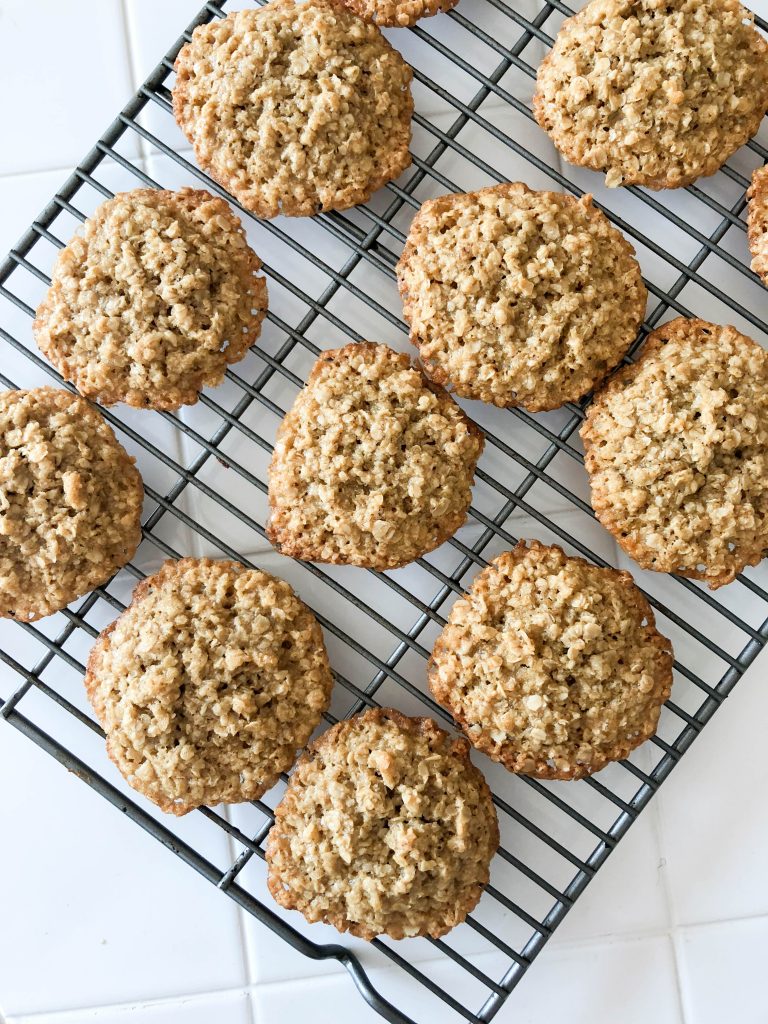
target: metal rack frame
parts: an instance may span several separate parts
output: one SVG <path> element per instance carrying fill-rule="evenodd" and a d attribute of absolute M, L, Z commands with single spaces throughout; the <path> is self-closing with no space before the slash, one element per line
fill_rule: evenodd
<path fill-rule="evenodd" d="M 583 189 L 556 165 L 529 150 L 485 114 L 489 99 L 530 120 L 530 108 L 506 84 L 510 71 L 533 80 L 536 69 L 524 55 L 532 44 L 550 45 L 559 20 L 573 12 L 558 0 L 540 0 L 536 16 L 526 17 L 502 0 L 476 0 L 477 9 L 463 6 L 441 17 L 479 43 L 495 62 L 486 73 L 446 42 L 437 19 L 409 31 L 416 41 L 477 86 L 472 96 L 462 100 L 417 67 L 415 83 L 455 112 L 444 128 L 416 109 L 413 123 L 430 144 L 399 183 L 390 183 L 373 202 L 352 212 L 324 214 L 314 220 L 346 254 L 338 267 L 300 241 L 284 221 L 260 222 L 260 228 L 321 274 L 327 283 L 315 297 L 274 265 L 264 265 L 270 282 L 303 305 L 304 313 L 293 325 L 272 302 L 267 322 L 278 342 L 254 347 L 258 371 L 249 375 L 236 366 L 227 372 L 227 384 L 236 397 L 228 408 L 213 391 L 204 393 L 200 407 L 217 419 L 208 435 L 183 416 L 155 413 L 186 435 L 192 456 L 175 458 L 128 422 L 120 409 L 101 411 L 123 439 L 173 478 L 166 488 L 147 487 L 150 510 L 143 525 L 143 549 L 177 558 L 162 528 L 171 519 L 221 554 L 252 564 L 250 559 L 189 510 L 184 497 L 194 491 L 263 539 L 264 522 L 220 493 L 204 477 L 216 458 L 263 497 L 267 483 L 228 451 L 229 437 L 269 455 L 269 429 L 252 426 L 247 415 L 253 408 L 279 422 L 285 408 L 270 395 L 275 380 L 296 389 L 303 383 L 291 360 L 320 351 L 310 336 L 316 323 L 356 341 L 362 336 L 331 308 L 337 295 L 356 300 L 400 333 L 406 331 L 399 316 L 354 280 L 357 269 L 379 273 L 394 289 L 394 266 L 405 236 L 399 220 L 418 209 L 422 185 L 449 192 L 462 190 L 440 167 L 442 157 L 452 153 L 491 183 L 508 177 L 459 138 L 469 125 L 565 190 L 579 195 Z M 508 930 L 491 928 L 477 912 L 461 928 L 506 958 L 501 977 L 490 977 L 448 939 L 431 942 L 433 958 L 447 958 L 477 983 L 481 994 L 473 1010 L 430 977 L 424 963 L 409 960 L 408 945 L 377 940 L 370 946 L 382 963 L 392 963 L 434 996 L 449 1019 L 489 1022 L 643 808 L 768 640 L 768 593 L 751 570 L 732 585 L 749 604 L 749 616 L 690 580 L 670 578 L 663 598 L 650 586 L 647 594 L 666 630 L 685 637 L 684 649 L 705 653 L 720 672 L 710 681 L 681 657 L 676 663 L 676 685 L 665 712 L 670 738 L 653 737 L 646 760 L 631 758 L 609 773 L 576 784 L 603 808 L 599 816 L 580 809 L 572 790 L 519 777 L 494 786 L 494 798 L 503 824 L 541 844 L 568 874 L 559 885 L 503 840 L 497 861 L 509 874 L 493 879 L 483 900 L 507 914 Z M 486 426 L 488 448 L 520 473 L 510 486 L 480 464 L 476 480 L 499 500 L 490 514 L 474 503 L 470 515 L 478 535 L 469 544 L 458 535 L 447 544 L 454 561 L 447 570 L 437 558 L 419 559 L 418 568 L 434 585 L 428 600 L 398 574 L 371 574 L 377 587 L 411 611 L 410 625 L 398 626 L 335 572 L 302 562 L 302 570 L 326 595 L 390 637 L 390 650 L 384 657 L 354 636 L 324 600 L 313 604 L 327 635 L 368 669 L 362 680 L 336 670 L 337 692 L 345 695 L 344 716 L 375 703 L 386 683 L 442 721 L 448 718 L 407 670 L 408 658 L 427 659 L 429 631 L 445 623 L 444 609 L 497 544 L 513 545 L 510 516 L 521 516 L 597 564 L 607 564 L 584 537 L 541 510 L 531 494 L 540 486 L 588 518 L 594 516 L 588 503 L 559 478 L 558 459 L 581 463 L 576 433 L 586 403 L 569 405 L 558 421 L 509 409 L 503 434 Z M 90 642 L 97 634 L 96 611 L 118 614 L 124 606 L 109 583 L 46 624 L 14 624 L 43 653 L 30 664 L 10 649 L 0 650 L 11 690 L 0 702 L 0 715 L 295 948 L 312 959 L 336 959 L 345 965 L 365 999 L 389 1022 L 415 1022 L 373 985 L 359 955 L 340 942 L 318 944 L 244 883 L 241 874 L 252 858 L 260 858 L 273 815 L 268 797 L 255 805 L 261 816 L 259 828 L 246 832 L 227 812 L 197 811 L 231 838 L 236 855 L 223 871 L 104 775 L 105 757 L 96 769 L 21 705 L 32 694 L 53 704 L 88 733 L 104 734 L 72 694 L 51 679 L 57 668 L 83 673 L 74 640 Z M 59 384 L 63 381 L 23 336 L 2 326 L 10 306 L 31 318 L 35 311 L 26 297 L 29 284 L 46 285 L 52 254 L 65 243 L 55 230 L 60 217 L 85 220 L 77 199 L 87 186 L 103 197 L 112 193 L 97 175 L 108 162 L 134 175 L 137 185 L 159 186 L 142 161 L 121 152 L 121 143 L 133 135 L 233 204 L 247 223 L 251 215 L 195 166 L 190 153 L 178 153 L 141 121 L 146 108 L 170 111 L 169 81 L 178 50 L 195 26 L 225 14 L 229 0 L 212 0 L 203 9 L 0 266 L 0 339 Z M 641 230 L 633 219 L 605 210 L 626 236 L 674 273 L 668 286 L 646 280 L 654 305 L 628 358 L 669 312 L 692 316 L 681 295 L 688 285 L 696 285 L 758 331 L 768 335 L 768 324 L 712 281 L 705 261 L 719 259 L 747 281 L 758 282 L 743 258 L 727 247 L 727 233 L 744 231 L 746 174 L 732 163 L 717 175 L 737 194 L 726 202 L 703 182 L 685 191 L 718 219 L 709 231 L 698 230 L 666 200 L 636 188 L 627 190 L 649 217 L 658 216 L 697 245 L 689 260 L 675 256 Z M 558 837 L 530 811 L 539 805 L 589 839 L 589 849 Z M 487 30 L 475 12 L 482 7 L 503 18 L 516 38 L 507 46 Z M 517 431 L 524 431 L 544 446 L 533 459 L 516 447 Z M 728 644 L 696 622 L 698 614 L 722 623 Z M 6 389 L 18 386 L 0 359 L 0 382 Z M 681 685 L 697 696 L 689 708 L 677 696 Z M 533 910 L 519 893 L 527 886 L 538 893 Z M 146 575 L 136 560 L 124 570 L 135 580 Z M 754 140 L 748 150 L 762 162 L 768 152 Z M 513 922 L 526 936 L 513 939 Z"/>

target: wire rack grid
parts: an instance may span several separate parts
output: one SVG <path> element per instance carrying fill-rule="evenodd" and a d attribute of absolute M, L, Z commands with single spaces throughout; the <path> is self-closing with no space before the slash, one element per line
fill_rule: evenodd
<path fill-rule="evenodd" d="M 125 446 L 138 457 L 147 493 L 142 545 L 133 564 L 77 605 L 37 624 L 1 624 L 0 657 L 4 665 L 0 714 L 293 947 L 315 960 L 337 960 L 347 968 L 367 1002 L 389 1021 L 491 1020 L 602 864 L 768 639 L 768 572 L 750 569 L 716 596 L 692 581 L 634 571 L 676 653 L 674 688 L 653 741 L 594 778 L 564 785 L 513 776 L 479 757 L 493 790 L 503 836 L 486 894 L 467 922 L 442 940 L 362 943 L 304 923 L 272 904 L 264 888 L 263 847 L 285 780 L 261 802 L 218 810 L 205 809 L 173 823 L 130 794 L 104 757 L 101 731 L 93 720 L 79 685 L 89 647 L 100 629 L 125 607 L 132 585 L 168 558 L 190 553 L 221 555 L 272 569 L 292 581 L 324 626 L 337 684 L 327 722 L 379 703 L 449 721 L 425 690 L 425 661 L 451 603 L 489 559 L 524 535 L 555 541 L 601 565 L 628 563 L 593 518 L 577 432 L 585 403 L 542 416 L 463 403 L 487 433 L 468 524 L 438 551 L 405 569 L 385 574 L 288 561 L 265 544 L 266 470 L 277 426 L 321 349 L 365 337 L 408 349 L 393 270 L 414 210 L 429 196 L 516 179 L 579 194 L 587 189 L 638 250 L 650 298 L 647 316 L 633 351 L 656 325 L 673 315 L 696 315 L 735 324 L 766 343 L 768 326 L 753 310 L 764 307 L 764 292 L 748 264 L 743 213 L 749 173 L 768 153 L 755 139 L 715 176 L 679 192 L 656 195 L 634 188 L 608 193 L 593 174 L 564 166 L 532 120 L 530 103 L 537 64 L 569 10 L 560 0 L 466 0 L 455 11 L 390 36 L 415 69 L 413 167 L 361 208 L 300 221 L 258 222 L 197 168 L 170 115 L 173 60 L 194 26 L 227 13 L 228 0 L 213 0 L 197 17 L 15 247 L 0 268 L 0 382 L 7 388 L 62 381 L 30 341 L 30 319 L 45 289 L 56 251 L 100 201 L 125 187 L 200 184 L 232 201 L 265 263 L 271 305 L 262 337 L 244 362 L 229 370 L 224 384 L 178 415 L 102 409 Z M 207 830 L 227 839 L 211 856 Z"/>

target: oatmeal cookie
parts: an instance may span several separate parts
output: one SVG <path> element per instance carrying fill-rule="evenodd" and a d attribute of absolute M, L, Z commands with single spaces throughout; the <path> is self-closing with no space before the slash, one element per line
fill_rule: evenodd
<path fill-rule="evenodd" d="M 490 187 L 474 193 L 441 196 L 424 204 L 414 220 L 398 268 L 398 280 L 411 335 L 429 376 L 464 397 L 479 399 L 503 407 L 522 405 L 532 412 L 553 409 L 583 396 L 619 362 L 634 339 L 644 314 L 647 295 L 633 249 L 587 195 L 578 200 L 561 193 L 533 191 L 520 182 Z"/>
<path fill-rule="evenodd" d="M 192 143 L 198 163 L 247 208 L 260 217 L 305 216 L 364 203 L 377 189 L 400 175 L 411 163 L 409 151 L 413 105 L 410 87 L 412 70 L 376 27 L 329 0 L 273 0 L 262 8 L 241 10 L 197 28 L 177 58 L 173 105 L 177 122 Z"/>
<path fill-rule="evenodd" d="M 417 21 L 451 9 L 457 4 L 458 0 L 338 0 L 363 19 L 385 27 L 406 27 L 414 25 Z"/>
<path fill-rule="evenodd" d="M 0 393 L 0 616 L 28 622 L 54 613 L 104 583 L 133 557 L 141 538 L 142 482 L 134 462 L 119 443 L 109 425 L 85 400 L 61 389 L 41 388 Z"/>
<path fill-rule="evenodd" d="M 396 710 L 376 708 L 339 723 L 313 743 L 299 761 L 275 816 L 266 847 L 269 891 L 282 907 L 299 910 L 309 922 L 321 921 L 368 940 L 382 933 L 396 939 L 415 936 L 439 937 L 463 921 L 477 903 L 489 878 L 489 865 L 500 841 L 497 819 L 488 784 L 469 758 L 469 744 L 462 738 L 452 738 L 428 718 L 408 718 Z"/>
<path fill-rule="evenodd" d="M 756 168 L 753 173 L 750 187 L 747 193 L 748 203 L 748 237 L 749 247 L 752 257 L 751 267 L 754 272 L 759 275 L 763 282 L 768 285 L 768 165 Z"/>
<path fill-rule="evenodd" d="M 662 703 L 668 698 L 672 682 L 671 644 L 656 631 L 652 609 L 627 572 L 598 568 L 581 559 L 567 556 L 561 548 L 532 541 L 500 555 L 476 577 L 467 595 L 453 606 L 446 627 L 436 643 L 429 667 L 430 687 L 436 699 L 452 713 L 474 746 L 511 771 L 545 779 L 576 779 L 595 773 L 611 761 L 621 759 L 655 733 Z"/>
<path fill-rule="evenodd" d="M 166 562 L 159 572 L 136 586 L 131 604 L 101 635 L 92 650 L 85 679 L 86 693 L 107 736 L 107 752 L 128 783 L 164 810 L 180 816 L 201 805 L 256 800 L 289 768 L 329 704 L 332 678 L 319 624 L 286 582 L 235 562 L 188 558 Z"/>
<path fill-rule="evenodd" d="M 768 548 L 768 352 L 733 328 L 680 317 L 651 333 L 636 363 L 621 370 L 596 396 L 581 429 L 596 515 L 627 553 L 643 568 L 705 580 L 713 590 L 732 581 L 745 566 L 758 564 Z"/>
<path fill-rule="evenodd" d="M 428 381 L 406 356 L 377 343 L 354 344 L 322 354 L 279 429 L 269 472 L 270 519 L 266 533 L 279 552 L 300 559 L 384 569 L 405 565 L 439 546 L 465 522 L 470 502 L 474 471 L 485 441 L 480 430 L 444 391 Z"/>
<path fill-rule="evenodd" d="M 186 188 L 178 192 L 143 189 L 122 193 L 102 204 L 57 258 L 50 288 L 32 325 L 38 346 L 66 379 L 72 381 L 81 393 L 107 406 L 121 401 L 135 407 L 168 410 L 196 402 L 203 387 L 221 384 L 227 365 L 242 359 L 259 335 L 267 306 L 266 282 L 257 272 L 262 264 L 246 242 L 244 230 L 226 202 L 207 193 Z"/>
<path fill-rule="evenodd" d="M 654 189 L 682 187 L 713 173 L 757 131 L 768 104 L 768 46 L 755 28 L 753 15 L 736 0 L 593 0 L 577 14 L 563 23 L 552 50 L 539 67 L 534 105 L 535 118 L 567 159 L 575 164 L 606 172 L 607 186 L 638 184 Z"/>

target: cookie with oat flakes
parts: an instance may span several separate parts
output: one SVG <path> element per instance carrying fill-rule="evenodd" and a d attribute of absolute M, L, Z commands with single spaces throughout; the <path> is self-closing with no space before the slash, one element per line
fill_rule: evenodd
<path fill-rule="evenodd" d="M 474 473 L 484 442 L 483 434 L 445 391 L 428 381 L 407 356 L 377 343 L 355 343 L 322 354 L 279 429 L 269 472 L 270 519 L 266 533 L 280 552 L 295 558 L 384 569 L 405 565 L 439 546 L 466 521 Z"/>
<path fill-rule="evenodd" d="M 747 193 L 748 203 L 747 221 L 749 250 L 752 256 L 751 267 L 754 272 L 759 275 L 764 284 L 768 284 L 768 164 L 755 169 L 752 175 L 750 186 Z"/>
<path fill-rule="evenodd" d="M 259 336 L 267 305 L 267 293 L 259 259 L 247 244 L 243 227 L 227 203 L 205 191 L 186 188 L 176 192 L 143 188 L 119 194 L 102 204 L 56 259 L 50 288 L 38 310 L 33 328 L 38 346 L 66 379 L 72 381 L 82 394 L 107 406 L 121 401 L 135 407 L 171 410 L 196 402 L 203 387 L 221 384 L 227 366 L 241 359 Z"/>
<path fill-rule="evenodd" d="M 439 937 L 463 921 L 477 903 L 489 878 L 489 864 L 499 844 L 498 824 L 490 790 L 480 771 L 470 762 L 467 740 L 450 736 L 429 718 L 410 718 L 392 709 L 374 708 L 332 727 L 310 746 L 295 767 L 266 844 L 269 891 L 283 908 L 299 910 L 309 922 L 323 921 L 368 941 L 383 933 L 395 939 L 417 936 Z"/>
<path fill-rule="evenodd" d="M 668 698 L 672 682 L 671 644 L 656 631 L 652 609 L 627 572 L 597 567 L 554 546 L 521 541 L 516 548 L 497 557 L 476 577 L 466 596 L 455 603 L 429 663 L 429 685 L 436 700 L 450 711 L 474 746 L 511 771 L 546 779 L 577 779 L 597 772 L 609 762 L 623 758 L 655 732 L 663 702 Z"/>
<path fill-rule="evenodd" d="M 383 27 L 406 27 L 414 25 L 420 19 L 434 16 L 438 13 L 450 10 L 457 4 L 458 0 L 337 0 L 362 18 Z"/>
<path fill-rule="evenodd" d="M 101 635 L 90 653 L 85 681 L 86 692 L 107 737 L 107 752 L 130 785 L 166 811 L 181 816 L 197 806 L 257 800 L 292 764 L 328 707 L 333 682 L 320 628 L 315 618 L 286 582 L 236 562 L 186 558 L 170 561 L 136 587 L 131 604 Z"/>
<path fill-rule="evenodd" d="M 564 22 L 549 53 L 538 69 L 534 117 L 570 163 L 605 172 L 608 187 L 636 184 L 655 189 L 680 188 L 718 170 L 732 154 L 756 133 L 768 106 L 768 45 L 754 26 L 754 16 L 736 0 L 592 0 L 578 13 Z"/>
<path fill-rule="evenodd" d="M 260 8 L 241 10 L 197 28 L 177 57 L 173 104 L 175 118 L 193 146 L 199 165 L 233 194 L 243 206 L 260 217 L 307 216 L 362 204 L 378 189 L 401 174 L 411 163 L 412 70 L 376 27 L 329 0 L 274 0 Z"/>
<path fill-rule="evenodd" d="M 632 247 L 586 195 L 578 200 L 562 193 L 533 191 L 520 182 L 494 186 L 472 193 L 443 196 L 425 203 L 413 221 L 397 270 L 405 318 L 410 324 L 412 340 L 430 377 L 463 397 L 478 399 L 503 407 L 522 406 L 533 412 L 553 409 L 583 396 L 619 362 L 635 338 L 644 314 L 647 295 Z"/>
<path fill-rule="evenodd" d="M 651 333 L 635 363 L 619 371 L 596 395 L 581 428 L 595 512 L 623 549 L 643 568 L 701 579 L 714 589 L 731 582 L 745 566 L 758 564 L 768 550 L 768 352 L 731 326 L 723 327 L 698 319 L 679 317 Z"/>
<path fill-rule="evenodd" d="M 140 542 L 143 484 L 132 457 L 127 454 L 102 416 L 83 399 L 59 388 L 24 390 L 0 393 L 0 616 L 29 622 L 56 612 L 103 583 L 132 558 Z"/>

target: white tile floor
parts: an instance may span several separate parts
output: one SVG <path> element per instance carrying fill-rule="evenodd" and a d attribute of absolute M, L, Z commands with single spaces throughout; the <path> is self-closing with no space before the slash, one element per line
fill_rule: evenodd
<path fill-rule="evenodd" d="M 119 1024 L 136 1019 L 148 1024 L 231 1024 L 376 1022 L 339 964 L 308 961 L 285 945 L 15 731 L 0 726 L 0 1006 L 9 1024 Z M 764 724 L 768 719 L 767 660 L 757 663 L 610 860 L 498 1018 L 501 1022 L 620 1024 L 766 1024 L 768 1008 L 762 973 L 768 942 L 768 819 Z M 198 0 L 0 0 L 0 75 L 5 86 L 0 118 L 0 251 L 10 246 L 198 9 Z M 233 843 L 203 818 L 192 814 L 175 830 L 217 866 L 229 864 L 236 851 Z M 415 997 L 400 975 L 372 960 L 372 980 L 422 1021 L 443 1020 L 434 1003 Z M 147 172 L 168 185 L 180 184 L 180 171 L 149 144 L 126 140 L 119 151 L 142 160 Z M 195 442 L 180 442 L 175 428 L 157 417 L 130 421 L 163 450 L 191 458 Z M 185 145 L 166 115 L 155 108 L 142 122 L 151 133 L 177 146 Z M 595 551 L 616 562 L 616 551 L 600 528 L 580 522 L 579 531 Z M 670 237 L 662 221 L 649 215 L 646 230 L 681 256 L 690 256 L 684 237 Z M 24 359 L 1 367 L 27 385 L 47 379 Z M 663 285 L 668 269 L 660 258 L 640 250 L 644 271 Z M 159 460 L 142 465 L 148 482 L 162 489 L 169 472 Z M 493 154 L 498 166 L 537 183 L 506 151 Z M 40 646 L 12 632 L 15 652 L 27 664 Z M 473 954 L 478 967 L 495 977 L 502 969 L 496 954 Z M 83 700 L 73 675 L 53 681 L 80 707 Z M 463 986 L 453 970 L 426 964 L 436 981 Z M 439 30 L 450 45 L 469 45 L 447 19 Z M 126 174 L 115 165 L 100 176 L 111 187 L 122 187 Z M 184 419 L 205 434 L 206 410 L 196 407 Z M 250 829 L 255 810 L 233 809 L 230 820 Z M 421 60 L 420 44 L 393 34 L 412 60 Z M 212 465 L 212 486 L 227 488 L 227 471 Z M 449 158 L 440 167 L 447 176 L 467 172 Z M 461 137 L 470 148 L 488 144 L 488 135 Z M 583 489 L 583 477 L 567 464 L 568 483 Z M 477 408 L 477 418 L 494 428 L 495 412 Z M 483 45 L 473 41 L 467 59 L 484 60 Z M 610 198 L 618 209 L 637 201 L 617 192 Z M 51 730 L 71 727 L 47 708 Z M 360 579 L 372 604 L 378 599 L 376 585 Z M 542 503 L 556 513 L 563 503 L 552 494 Z M 27 338 L 28 328 L 23 318 L 9 326 Z M 402 346 L 403 340 L 386 322 L 387 339 Z M 334 932 L 316 928 L 305 931 L 334 941 Z M 735 238 L 731 251 L 743 259 L 743 238 Z M 290 295 L 279 293 L 280 313 L 290 308 Z M 129 579 L 114 586 L 115 595 L 128 594 Z M 490 121 L 508 115 L 496 108 L 484 113 Z M 119 776 L 100 765 L 111 782 L 121 788 Z M 503 40 L 504 23 L 487 25 Z M 286 258 L 275 241 L 270 259 Z M 325 238 L 324 259 L 337 259 Z M 469 82 L 451 81 L 453 90 L 469 89 Z M 205 523 L 206 509 L 198 503 L 194 511 Z M 242 489 L 233 488 L 233 501 L 244 501 Z M 539 135 L 533 140 L 547 153 L 547 141 Z M 191 535 L 177 542 L 192 551 Z M 664 587 L 643 574 L 643 585 Z M 739 296 L 759 303 L 763 293 Z M 768 15 L 768 0 L 754 5 Z M 237 537 L 243 550 L 254 539 Z M 0 644 L 12 636 L 4 626 Z M 216 400 L 230 400 L 224 387 Z"/>

